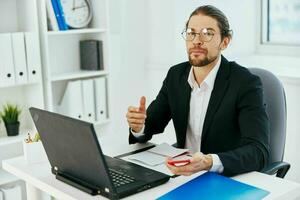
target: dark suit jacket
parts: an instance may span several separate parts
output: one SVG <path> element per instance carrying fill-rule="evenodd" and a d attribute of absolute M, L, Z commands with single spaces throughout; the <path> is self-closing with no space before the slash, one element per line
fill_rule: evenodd
<path fill-rule="evenodd" d="M 240 66 L 234 62 L 229 62 L 222 56 L 221 64 L 217 75 L 207 110 L 202 132 L 201 145 L 201 152 L 205 154 L 213 153 L 218 155 L 224 167 L 223 175 L 230 176 L 251 171 L 259 171 L 268 163 L 269 149 L 269 124 L 268 117 L 266 113 L 263 98 L 262 84 L 259 77 L 252 74 L 245 68 Z M 159 93 L 155 100 L 151 103 L 147 109 L 147 115 L 143 137 L 137 138 L 130 134 L 128 143 L 145 142 L 151 139 L 153 134 L 162 133 L 169 122 L 172 118 L 176 133 L 177 147 L 184 148 L 185 144 L 189 112 L 191 89 L 187 81 L 191 66 L 189 62 L 185 62 L 170 68 Z"/>

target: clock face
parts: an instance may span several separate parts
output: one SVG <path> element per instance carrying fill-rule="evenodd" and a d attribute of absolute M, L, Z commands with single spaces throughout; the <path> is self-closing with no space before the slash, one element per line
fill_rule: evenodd
<path fill-rule="evenodd" d="M 63 9 L 65 17 L 66 22 L 69 27 L 74 28 L 82 28 L 88 25 L 89 22 L 91 21 L 92 15 L 91 5 L 89 1 L 87 0 L 61 0 L 61 2 Z"/>

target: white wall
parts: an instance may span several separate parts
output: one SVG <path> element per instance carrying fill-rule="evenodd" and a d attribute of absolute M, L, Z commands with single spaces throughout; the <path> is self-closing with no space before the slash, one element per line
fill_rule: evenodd
<path fill-rule="evenodd" d="M 300 127 L 299 119 L 300 109 L 297 104 L 300 100 L 299 90 L 300 88 L 300 63 L 298 58 L 277 57 L 261 55 L 256 55 L 255 51 L 256 47 L 256 39 L 258 28 L 257 18 L 259 11 L 257 8 L 258 0 L 246 0 L 242 1 L 234 0 L 205 0 L 201 1 L 187 0 L 166 0 L 162 1 L 156 0 L 132 0 L 128 1 L 114 0 L 110 0 L 111 23 L 112 37 L 112 49 L 111 53 L 112 67 L 112 99 L 113 121 L 114 133 L 122 138 L 127 139 L 127 126 L 125 116 L 126 110 L 129 105 L 138 105 L 140 95 L 146 95 L 148 105 L 156 96 L 168 69 L 174 64 L 188 60 L 187 59 L 184 42 L 181 38 L 180 34 L 190 13 L 197 7 L 206 3 L 214 5 L 223 11 L 227 16 L 233 30 L 233 39 L 230 46 L 223 54 L 231 60 L 236 60 L 241 64 L 247 67 L 265 67 L 279 76 L 283 83 L 286 91 L 288 108 L 287 137 L 285 155 L 285 160 L 291 163 L 292 167 L 286 178 L 300 182 L 300 158 L 297 154 L 297 147 L 300 143 L 300 134 L 298 134 Z M 152 142 L 159 142 L 166 141 L 170 143 L 175 141 L 173 126 L 170 124 L 166 129 L 165 133 L 153 138 Z"/>
<path fill-rule="evenodd" d="M 145 94 L 146 88 L 145 90 L 144 72 L 146 48 L 145 25 L 146 27 L 144 14 L 146 9 L 144 0 L 131 0 L 129 1 L 109 0 L 110 22 L 111 41 L 110 60 L 111 65 L 110 68 L 111 80 L 110 84 L 111 98 L 111 109 L 112 117 L 111 130 L 109 134 L 113 134 L 117 140 L 127 140 L 128 136 L 128 128 L 125 116 L 129 105 L 138 105 L 139 101 L 139 96 Z"/>
<path fill-rule="evenodd" d="M 287 125 L 287 134 L 285 152 L 284 160 L 291 163 L 291 168 L 287 175 L 287 179 L 296 181 L 300 183 L 300 157 L 298 152 L 300 143 L 300 123 L 299 125 L 300 108 L 298 105 L 300 101 L 300 97 L 299 93 L 300 87 L 300 79 L 285 78 L 283 76 L 281 79 L 285 87 L 287 98 L 287 109 L 288 117 L 287 115 L 288 120 Z"/>

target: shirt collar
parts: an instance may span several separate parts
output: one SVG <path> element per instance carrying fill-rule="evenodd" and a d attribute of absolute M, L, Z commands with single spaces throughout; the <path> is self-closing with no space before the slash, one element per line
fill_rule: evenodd
<path fill-rule="evenodd" d="M 200 85 L 200 87 L 204 85 L 206 85 L 210 88 L 212 89 L 214 87 L 214 83 L 216 78 L 217 73 L 221 63 L 221 56 L 219 56 L 218 59 L 218 61 L 211 71 L 210 71 L 206 77 Z M 188 80 L 187 80 L 189 84 L 192 89 L 197 88 L 199 87 L 197 81 L 195 79 L 193 71 L 194 66 L 192 66 L 189 73 Z"/>

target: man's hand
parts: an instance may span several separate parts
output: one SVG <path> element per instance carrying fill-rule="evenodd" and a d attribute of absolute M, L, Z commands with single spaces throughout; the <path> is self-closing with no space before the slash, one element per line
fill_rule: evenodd
<path fill-rule="evenodd" d="M 128 111 L 126 115 L 127 121 L 129 125 L 130 128 L 135 132 L 140 132 L 142 129 L 144 125 L 146 117 L 146 99 L 143 95 L 140 100 L 140 104 L 139 107 L 135 107 L 131 106 L 128 108 Z"/>
<path fill-rule="evenodd" d="M 191 160 L 190 164 L 183 166 L 173 166 L 167 163 L 169 158 L 168 158 L 165 163 L 166 165 L 172 173 L 176 175 L 180 175 L 189 176 L 197 172 L 204 170 L 210 170 L 213 164 L 213 160 L 211 155 L 205 155 L 199 152 L 198 152 L 194 154 Z"/>

